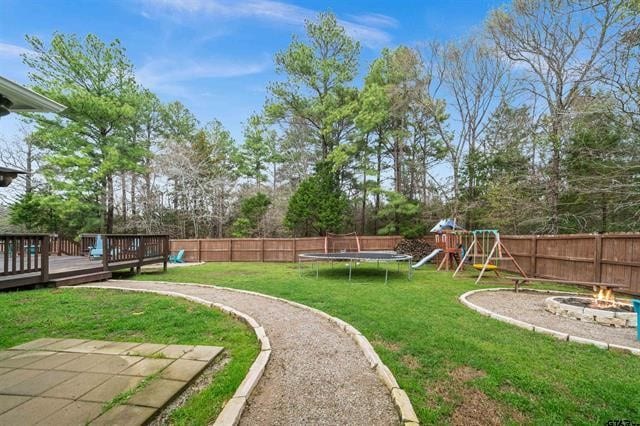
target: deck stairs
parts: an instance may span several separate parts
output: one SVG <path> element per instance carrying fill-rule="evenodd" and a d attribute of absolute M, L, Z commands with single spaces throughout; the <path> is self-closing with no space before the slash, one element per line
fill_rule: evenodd
<path fill-rule="evenodd" d="M 54 284 L 57 287 L 62 286 L 75 285 L 107 280 L 112 277 L 112 272 L 100 270 L 101 271 L 90 272 L 85 274 L 79 275 L 63 276 L 59 276 L 50 279 L 50 282 Z"/>

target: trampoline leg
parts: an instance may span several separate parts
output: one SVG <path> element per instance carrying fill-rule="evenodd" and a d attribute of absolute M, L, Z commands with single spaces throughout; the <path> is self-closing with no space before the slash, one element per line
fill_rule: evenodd
<path fill-rule="evenodd" d="M 388 267 L 385 267 L 385 284 L 387 284 L 388 280 Z"/>
<path fill-rule="evenodd" d="M 316 279 L 318 279 L 319 273 L 319 262 L 316 262 Z"/>
<path fill-rule="evenodd" d="M 350 259 L 349 264 L 349 281 L 351 281 L 352 273 L 352 262 Z"/>

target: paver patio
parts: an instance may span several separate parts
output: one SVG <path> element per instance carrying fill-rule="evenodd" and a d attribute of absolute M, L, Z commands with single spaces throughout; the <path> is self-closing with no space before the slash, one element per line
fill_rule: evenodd
<path fill-rule="evenodd" d="M 142 424 L 152 417 L 177 395 L 221 353 L 224 348 L 211 346 L 167 345 L 152 343 L 118 342 L 91 340 L 42 338 L 0 352 L 0 425 L 21 425 L 44 424 L 52 425 L 97 424 Z M 135 390 L 128 399 L 108 409 L 107 404 L 123 393 L 131 390 Z"/>

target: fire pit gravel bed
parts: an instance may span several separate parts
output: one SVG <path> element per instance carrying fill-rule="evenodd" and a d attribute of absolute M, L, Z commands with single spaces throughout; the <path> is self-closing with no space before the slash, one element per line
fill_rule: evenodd
<path fill-rule="evenodd" d="M 481 291 L 468 296 L 467 300 L 477 306 L 502 315 L 537 326 L 588 339 L 606 342 L 610 344 L 619 345 L 640 349 L 640 342 L 636 338 L 636 329 L 632 328 L 609 327 L 594 322 L 578 321 L 574 319 L 552 314 L 545 310 L 545 300 L 554 295 L 567 297 L 567 294 L 551 294 L 543 292 L 533 292 L 522 290 L 516 294 L 512 289 L 502 291 Z"/>

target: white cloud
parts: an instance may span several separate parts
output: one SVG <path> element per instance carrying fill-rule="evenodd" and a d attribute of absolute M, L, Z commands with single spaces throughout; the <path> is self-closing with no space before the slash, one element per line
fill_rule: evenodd
<path fill-rule="evenodd" d="M 350 18 L 354 21 L 360 24 L 365 25 L 377 27 L 385 27 L 392 28 L 398 26 L 398 21 L 394 18 L 386 15 L 375 13 L 364 13 L 366 14 L 354 15 L 350 15 Z"/>
<path fill-rule="evenodd" d="M 271 22 L 299 27 L 303 25 L 305 20 L 313 19 L 317 15 L 318 11 L 274 0 L 251 0 L 240 2 L 225 0 L 140 0 L 143 6 L 142 14 L 147 17 L 157 16 L 159 14 L 177 19 L 187 17 L 206 16 L 210 18 L 225 19 L 232 19 L 251 18 Z M 350 16 L 350 20 L 340 20 L 340 23 L 350 35 L 369 47 L 378 47 L 389 42 L 391 37 L 383 28 L 397 26 L 397 21 L 385 15 L 370 13 L 369 14 L 355 15 Z"/>
<path fill-rule="evenodd" d="M 0 57 L 9 58 L 19 58 L 23 54 L 31 54 L 35 53 L 31 50 L 14 44 L 0 42 Z"/>
<path fill-rule="evenodd" d="M 377 28 L 348 21 L 342 20 L 338 20 L 341 25 L 345 28 L 347 34 L 359 41 L 366 46 L 371 48 L 380 47 L 390 43 L 391 39 L 390 35 L 388 33 Z"/>
<path fill-rule="evenodd" d="M 144 87 L 167 94 L 185 93 L 185 86 L 180 84 L 200 79 L 230 78 L 262 73 L 269 65 L 268 61 L 249 63 L 230 62 L 222 60 L 201 62 L 179 58 L 164 58 L 149 61 L 136 71 L 137 80 Z"/>

